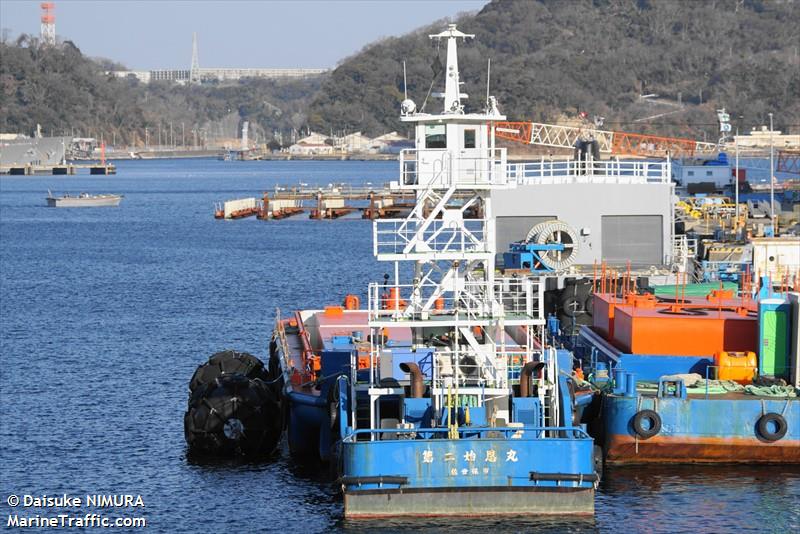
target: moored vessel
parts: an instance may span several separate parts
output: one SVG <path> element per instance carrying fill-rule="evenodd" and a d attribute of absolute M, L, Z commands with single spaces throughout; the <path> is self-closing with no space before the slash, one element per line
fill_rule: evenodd
<path fill-rule="evenodd" d="M 464 113 L 457 60 L 457 39 L 473 38 L 452 26 L 431 38 L 448 42 L 443 113 L 418 113 L 412 100 L 403 101 L 401 119 L 415 126 L 416 149 L 403 151 L 400 160 L 400 179 L 391 186 L 415 192 L 416 204 L 406 218 L 373 221 L 373 252 L 378 260 L 391 263 L 394 274 L 370 285 L 365 310 L 356 296 L 350 294 L 343 305 L 297 312 L 288 318 L 278 318 L 271 348 L 271 366 L 279 365 L 283 372 L 289 448 L 295 456 L 325 460 L 335 468 L 344 496 L 345 517 L 536 514 L 592 514 L 595 490 L 599 478 L 593 441 L 578 423 L 582 406 L 569 373 L 572 355 L 544 344 L 543 280 L 496 276 L 495 268 L 496 244 L 491 192 L 517 187 L 507 172 L 506 151 L 494 145 L 494 121 L 504 120 L 491 96 L 482 112 Z M 478 215 L 470 219 L 465 213 L 473 207 Z"/>
<path fill-rule="evenodd" d="M 705 296 L 688 297 L 678 285 L 674 295 L 656 295 L 629 290 L 617 291 L 603 282 L 594 295 L 594 325 L 583 327 L 580 340 L 588 374 L 602 390 L 602 407 L 594 436 L 603 443 L 606 461 L 615 464 L 652 463 L 800 463 L 800 401 L 797 397 L 798 373 L 798 330 L 798 293 L 772 291 L 772 284 L 765 278 L 762 291 L 753 298 L 746 282 L 742 291 L 718 289 Z"/>
<path fill-rule="evenodd" d="M 50 192 L 46 198 L 48 207 L 115 207 L 119 205 L 123 197 L 122 195 L 106 194 L 93 195 L 86 193 L 82 193 L 77 196 L 72 196 L 68 194 L 57 197 Z"/>

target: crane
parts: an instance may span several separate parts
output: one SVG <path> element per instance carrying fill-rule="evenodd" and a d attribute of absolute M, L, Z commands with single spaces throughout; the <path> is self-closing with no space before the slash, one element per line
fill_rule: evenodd
<path fill-rule="evenodd" d="M 646 157 L 666 157 L 668 153 L 672 157 L 691 156 L 701 153 L 708 153 L 717 150 L 717 144 L 697 141 L 684 138 L 677 138 L 598 129 L 602 121 L 596 121 L 594 125 L 589 124 L 585 114 L 580 114 L 586 124 L 582 126 L 570 126 L 530 122 L 495 122 L 496 137 L 521 143 L 572 149 L 582 142 L 596 141 L 600 152 L 605 154 Z"/>

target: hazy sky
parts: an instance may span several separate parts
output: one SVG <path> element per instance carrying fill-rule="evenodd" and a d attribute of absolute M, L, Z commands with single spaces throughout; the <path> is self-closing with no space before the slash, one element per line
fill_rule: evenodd
<path fill-rule="evenodd" d="M 479 10 L 489 0 L 310 0 L 192 1 L 146 0 L 132 1 L 110 0 L 103 1 L 61 0 L 55 2 L 56 32 L 59 38 L 72 40 L 86 55 L 106 57 L 122 63 L 133 69 L 190 68 L 192 32 L 198 32 L 200 67 L 329 67 L 380 37 L 399 35 L 436 20 L 462 12 Z M 0 27 L 8 30 L 11 38 L 21 33 L 39 34 L 40 0 L 0 0 Z"/>

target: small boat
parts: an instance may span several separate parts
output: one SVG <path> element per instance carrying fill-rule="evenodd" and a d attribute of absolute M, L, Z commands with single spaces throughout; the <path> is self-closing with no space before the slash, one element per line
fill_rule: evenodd
<path fill-rule="evenodd" d="M 95 195 L 91 195 L 87 193 L 81 193 L 77 196 L 71 196 L 68 194 L 58 197 L 53 196 L 52 192 L 48 191 L 48 196 L 46 199 L 48 207 L 115 207 L 119 205 L 123 197 L 122 195 L 105 194 Z"/>

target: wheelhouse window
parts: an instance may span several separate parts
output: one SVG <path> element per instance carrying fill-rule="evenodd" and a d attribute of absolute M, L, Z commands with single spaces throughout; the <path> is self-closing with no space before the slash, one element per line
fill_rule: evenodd
<path fill-rule="evenodd" d="M 446 129 L 445 125 L 426 125 L 425 130 L 425 147 L 434 149 L 447 148 L 446 135 Z"/>
<path fill-rule="evenodd" d="M 464 149 L 472 148 L 476 147 L 476 129 L 464 129 Z"/>

